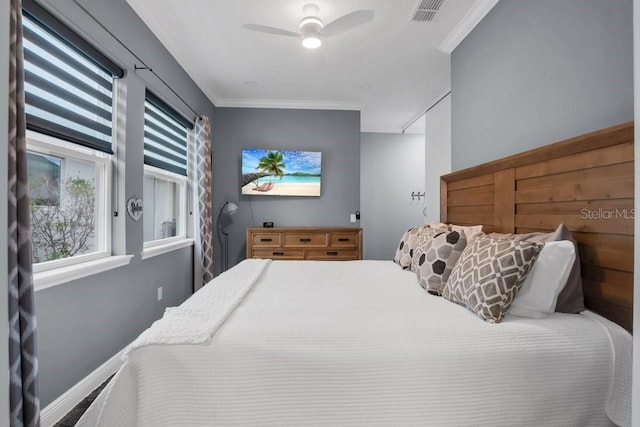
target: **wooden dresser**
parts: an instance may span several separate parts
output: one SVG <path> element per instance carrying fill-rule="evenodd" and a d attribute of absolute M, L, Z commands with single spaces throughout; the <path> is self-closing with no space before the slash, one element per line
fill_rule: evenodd
<path fill-rule="evenodd" d="M 362 260 L 362 228 L 293 227 L 262 228 L 247 228 L 247 245 L 246 254 L 247 258 L 265 258 L 285 260 Z"/>

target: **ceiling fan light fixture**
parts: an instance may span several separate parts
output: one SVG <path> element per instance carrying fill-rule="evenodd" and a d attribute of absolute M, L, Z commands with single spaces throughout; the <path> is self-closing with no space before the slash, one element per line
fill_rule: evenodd
<path fill-rule="evenodd" d="M 306 16 L 300 21 L 299 28 L 303 30 L 306 28 L 313 29 L 317 31 L 323 27 L 323 23 L 321 19 L 315 16 Z"/>
<path fill-rule="evenodd" d="M 318 36 L 314 35 L 307 35 L 309 36 L 305 36 L 302 40 L 302 44 L 305 48 L 310 49 L 315 49 L 321 46 L 322 42 L 320 38 Z"/>
<path fill-rule="evenodd" d="M 308 3 L 310 4 L 305 4 L 302 9 L 304 15 L 307 16 L 317 16 L 319 13 L 319 8 L 316 4 Z"/>
<path fill-rule="evenodd" d="M 319 9 L 316 4 L 309 3 L 304 5 L 303 10 L 303 17 L 299 24 L 300 31 L 299 33 L 279 28 L 256 24 L 244 24 L 243 27 L 249 30 L 258 32 L 283 36 L 292 37 L 301 40 L 304 47 L 308 49 L 316 49 L 320 47 L 323 39 L 346 31 L 366 23 L 372 20 L 374 16 L 374 10 L 357 10 L 342 16 L 332 21 L 325 27 L 323 21 L 318 17 Z"/>
<path fill-rule="evenodd" d="M 300 22 L 299 26 L 302 33 L 302 43 L 305 48 L 310 49 L 315 49 L 321 46 L 322 43 L 319 32 L 323 27 L 323 23 L 321 19 L 316 16 L 306 15 Z M 306 5 L 309 6 L 314 6 L 312 5 Z"/>

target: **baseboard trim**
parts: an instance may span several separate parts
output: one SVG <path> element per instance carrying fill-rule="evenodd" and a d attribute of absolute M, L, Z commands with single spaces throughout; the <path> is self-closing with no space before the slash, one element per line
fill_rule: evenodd
<path fill-rule="evenodd" d="M 123 349 L 116 354 L 60 396 L 41 411 L 41 427 L 51 427 L 60 420 L 89 394 L 105 381 L 121 367 L 123 363 L 122 356 L 125 350 Z"/>

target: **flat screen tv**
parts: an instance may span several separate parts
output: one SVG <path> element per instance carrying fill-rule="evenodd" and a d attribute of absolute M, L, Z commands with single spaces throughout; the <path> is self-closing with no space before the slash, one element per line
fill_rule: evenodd
<path fill-rule="evenodd" d="M 246 195 L 307 196 L 320 196 L 321 186 L 321 152 L 286 150 L 243 149 L 241 166 L 242 172 L 242 184 L 241 194 Z"/>

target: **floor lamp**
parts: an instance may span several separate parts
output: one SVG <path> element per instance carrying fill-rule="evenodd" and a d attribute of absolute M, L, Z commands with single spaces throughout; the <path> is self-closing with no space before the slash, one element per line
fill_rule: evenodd
<path fill-rule="evenodd" d="M 228 234 L 224 232 L 223 227 L 221 222 L 224 217 L 233 215 L 237 212 L 239 208 L 235 203 L 228 201 L 227 200 L 221 209 L 217 219 L 217 227 L 218 231 L 223 238 L 223 271 L 226 271 L 228 268 Z"/>

